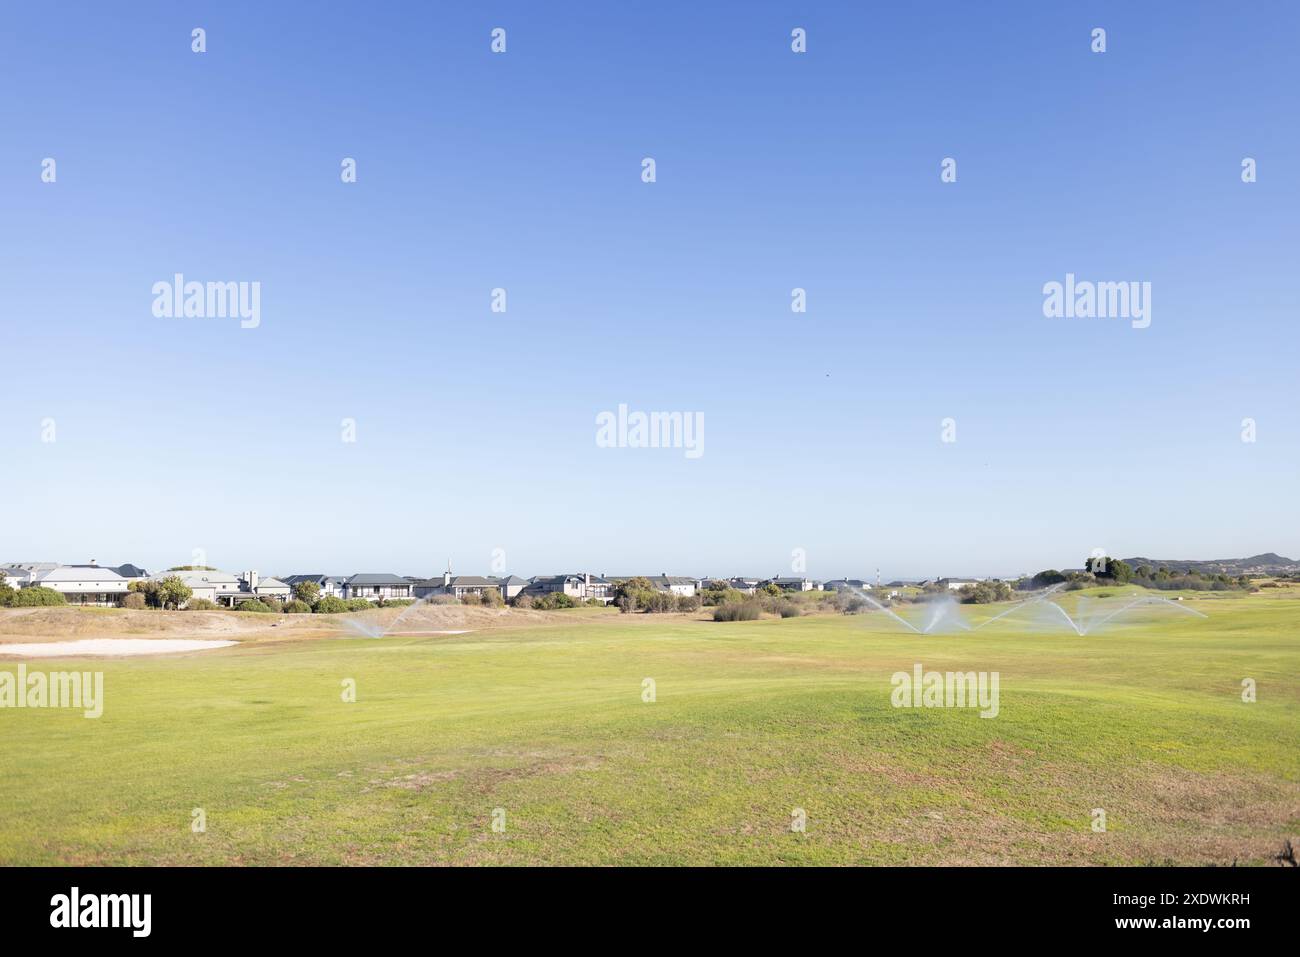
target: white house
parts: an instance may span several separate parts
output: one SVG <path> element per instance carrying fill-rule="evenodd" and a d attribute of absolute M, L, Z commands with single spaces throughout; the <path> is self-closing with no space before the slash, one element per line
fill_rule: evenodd
<path fill-rule="evenodd" d="M 34 586 L 41 586 L 60 592 L 70 604 L 109 606 L 115 605 L 128 593 L 128 581 L 111 569 L 94 566 L 60 566 L 31 577 L 27 584 Z"/>
<path fill-rule="evenodd" d="M 244 572 L 240 577 L 241 585 L 241 592 L 245 598 L 271 598 L 281 601 L 288 601 L 292 597 L 290 586 L 284 582 L 270 576 L 262 578 L 256 570 Z M 237 601 L 240 597 L 236 595 L 233 600 Z"/>
<path fill-rule="evenodd" d="M 173 577 L 180 579 L 192 592 L 192 599 L 201 599 L 221 604 L 231 604 L 236 596 L 241 592 L 241 579 L 235 576 L 215 569 L 175 570 L 162 572 L 153 576 L 151 580 L 160 582 Z"/>
<path fill-rule="evenodd" d="M 390 573 L 359 573 L 348 578 L 344 587 L 344 599 L 362 598 L 373 601 L 377 599 L 409 599 L 413 597 L 413 584 L 407 579 Z"/>
<path fill-rule="evenodd" d="M 577 601 L 583 601 L 595 598 L 607 604 L 612 600 L 615 589 L 614 583 L 602 576 L 592 574 L 588 573 L 534 577 L 523 591 L 526 595 L 539 597 L 553 592 L 562 592 Z"/>
<path fill-rule="evenodd" d="M 307 581 L 315 583 L 319 589 L 319 597 L 332 597 L 343 598 L 347 576 L 332 576 L 321 574 L 298 574 L 286 576 L 281 580 L 291 589 L 300 582 Z"/>
<path fill-rule="evenodd" d="M 670 576 L 665 573 L 658 576 L 646 576 L 650 582 L 657 590 L 670 592 L 675 595 L 688 597 L 696 594 L 696 579 L 680 576 Z"/>
<path fill-rule="evenodd" d="M 822 590 L 822 586 L 819 582 L 805 578 L 785 577 L 778 577 L 764 581 L 764 584 L 773 584 L 785 591 L 799 591 Z"/>

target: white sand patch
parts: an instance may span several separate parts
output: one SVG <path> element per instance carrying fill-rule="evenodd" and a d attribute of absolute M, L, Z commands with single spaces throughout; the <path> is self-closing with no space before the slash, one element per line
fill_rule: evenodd
<path fill-rule="evenodd" d="M 145 639 L 103 638 L 36 643 L 0 644 L 0 656 L 11 656 L 29 658 L 72 656 L 134 656 L 206 650 L 230 646 L 238 643 L 229 640 L 173 639 Z"/>

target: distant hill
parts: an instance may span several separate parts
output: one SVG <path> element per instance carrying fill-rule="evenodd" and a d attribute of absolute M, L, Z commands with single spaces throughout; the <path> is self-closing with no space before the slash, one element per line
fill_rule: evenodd
<path fill-rule="evenodd" d="M 1300 562 L 1270 552 L 1244 558 L 1200 561 L 1192 560 L 1177 560 L 1136 557 L 1123 559 L 1133 568 L 1145 564 L 1154 569 L 1164 567 L 1175 572 L 1195 571 L 1206 574 L 1225 574 L 1235 576 L 1245 574 L 1272 574 L 1300 572 Z"/>

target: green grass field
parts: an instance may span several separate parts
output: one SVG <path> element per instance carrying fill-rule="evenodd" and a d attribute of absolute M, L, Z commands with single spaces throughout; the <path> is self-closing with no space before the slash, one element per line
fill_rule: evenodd
<path fill-rule="evenodd" d="M 1141 615 L 1094 636 L 1031 632 L 1010 619 L 978 632 L 925 636 L 904 632 L 879 613 L 734 623 L 580 610 L 558 624 L 458 636 L 258 642 L 180 657 L 30 662 L 29 668 L 103 670 L 107 704 L 98 721 L 67 710 L 0 710 L 0 864 L 681 864 L 1266 863 L 1286 839 L 1300 837 L 1300 600 L 1257 595 L 1193 602 L 1210 617 Z M 971 709 L 895 709 L 889 676 L 918 662 L 927 669 L 1000 672 L 1000 714 L 987 720 Z M 1242 702 L 1241 681 L 1257 681 L 1258 702 Z M 356 680 L 357 702 L 342 701 L 342 681 Z M 795 808 L 807 811 L 806 832 L 790 829 Z M 1091 829 L 1093 808 L 1105 809 L 1106 832 Z M 206 834 L 190 829 L 196 807 L 206 813 Z M 644 678 L 655 680 L 657 701 L 642 701 Z M 496 808 L 505 810 L 505 832 L 491 829 Z"/>

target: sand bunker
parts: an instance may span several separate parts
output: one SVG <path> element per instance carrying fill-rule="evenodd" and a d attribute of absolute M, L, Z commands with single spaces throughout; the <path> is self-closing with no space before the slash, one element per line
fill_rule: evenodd
<path fill-rule="evenodd" d="M 135 656 L 206 650 L 230 646 L 238 643 L 228 640 L 176 639 L 144 639 L 105 638 L 53 642 L 0 644 L 0 656 L 31 658 L 73 656 Z"/>

